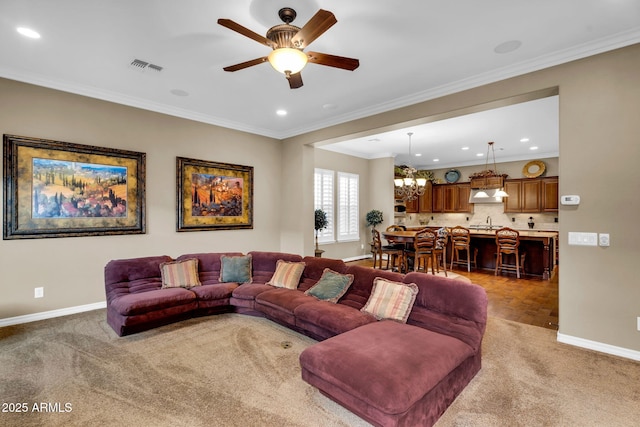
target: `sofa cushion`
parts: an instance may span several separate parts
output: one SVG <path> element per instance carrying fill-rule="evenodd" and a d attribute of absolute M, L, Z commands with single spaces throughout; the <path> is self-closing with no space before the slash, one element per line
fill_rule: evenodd
<path fill-rule="evenodd" d="M 305 262 L 291 262 L 282 260 L 278 260 L 276 264 L 276 269 L 271 279 L 265 284 L 280 288 L 297 289 L 302 274 L 305 267 Z"/>
<path fill-rule="evenodd" d="M 175 259 L 179 261 L 184 259 L 193 258 L 198 259 L 198 266 L 199 278 L 202 285 L 221 283 L 220 282 L 221 256 L 241 256 L 244 254 L 240 252 L 223 252 L 221 253 L 197 253 L 183 254 Z"/>
<path fill-rule="evenodd" d="M 326 268 L 328 268 L 338 273 L 345 273 L 347 269 L 347 265 L 342 260 L 336 259 L 307 256 L 303 258 L 305 266 L 298 289 L 305 291 L 312 287 L 320 279 Z"/>
<path fill-rule="evenodd" d="M 300 358 L 304 378 L 308 372 L 359 400 L 388 414 L 401 414 L 407 411 L 418 401 L 464 361 L 475 354 L 470 347 L 458 339 L 406 324 L 386 320 L 365 325 L 313 345 L 303 351 Z M 330 394 L 331 390 L 323 390 Z"/>
<path fill-rule="evenodd" d="M 256 311 L 263 313 L 266 317 L 281 323 L 288 325 L 295 326 L 296 322 L 294 315 L 294 310 L 299 306 L 316 301 L 315 298 L 305 295 L 302 291 L 283 288 L 276 288 L 263 292 L 256 296 L 254 307 Z"/>
<path fill-rule="evenodd" d="M 366 304 L 372 292 L 373 282 L 376 277 L 381 277 L 393 281 L 401 282 L 404 276 L 402 274 L 388 270 L 381 270 L 359 265 L 350 265 L 347 269 L 345 273 L 354 275 L 354 280 L 352 284 L 345 295 L 339 300 L 339 304 L 344 304 L 359 310 Z"/>
<path fill-rule="evenodd" d="M 201 286 L 198 273 L 198 260 L 195 258 L 190 258 L 177 261 L 173 261 L 161 263 L 160 267 L 162 282 L 162 289 L 180 287 L 187 288 Z"/>
<path fill-rule="evenodd" d="M 222 255 L 221 257 L 220 282 L 250 283 L 252 278 L 252 259 L 251 255 L 237 256 L 230 256 Z"/>
<path fill-rule="evenodd" d="M 379 277 L 374 279 L 373 288 L 370 298 L 361 311 L 369 313 L 378 319 L 388 319 L 406 323 L 418 293 L 418 289 L 417 285 L 413 283 L 407 284 L 400 282 L 390 281 Z"/>
<path fill-rule="evenodd" d="M 296 320 L 296 326 L 308 332 L 317 339 L 325 339 L 333 336 L 370 323 L 377 322 L 374 317 L 351 307 L 341 304 L 336 304 L 314 299 L 313 302 L 300 305 L 294 309 L 294 313 Z"/>
<path fill-rule="evenodd" d="M 326 267 L 322 275 L 316 284 L 304 293 L 320 300 L 335 303 L 345 294 L 355 278 L 352 274 L 341 274 Z"/>
<path fill-rule="evenodd" d="M 143 314 L 154 311 L 182 305 L 190 303 L 196 300 L 195 294 L 189 290 L 182 288 L 168 288 L 123 295 L 113 300 L 110 305 L 118 314 L 125 316 L 129 316 Z"/>

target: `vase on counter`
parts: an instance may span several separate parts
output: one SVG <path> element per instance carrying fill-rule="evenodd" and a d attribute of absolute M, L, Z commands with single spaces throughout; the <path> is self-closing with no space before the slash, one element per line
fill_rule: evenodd
<path fill-rule="evenodd" d="M 529 229 L 533 229 L 535 224 L 533 220 L 533 217 L 529 217 L 529 220 L 528 225 Z"/>

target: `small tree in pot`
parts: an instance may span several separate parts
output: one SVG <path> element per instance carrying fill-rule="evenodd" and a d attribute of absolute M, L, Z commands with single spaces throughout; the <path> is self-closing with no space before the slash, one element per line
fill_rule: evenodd
<path fill-rule="evenodd" d="M 366 220 L 367 226 L 372 226 L 372 228 L 376 228 L 375 227 L 383 222 L 383 213 L 380 211 L 375 209 L 370 211 L 366 214 Z"/>
<path fill-rule="evenodd" d="M 318 251 L 318 232 L 324 229 L 328 226 L 328 220 L 326 212 L 321 209 L 315 209 L 315 246 Z"/>

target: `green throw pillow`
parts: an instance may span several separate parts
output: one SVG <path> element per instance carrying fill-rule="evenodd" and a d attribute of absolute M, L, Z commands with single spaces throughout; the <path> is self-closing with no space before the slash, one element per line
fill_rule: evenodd
<path fill-rule="evenodd" d="M 320 300 L 336 303 L 348 290 L 354 279 L 354 275 L 350 274 L 340 274 L 328 268 L 325 268 L 321 277 L 316 284 L 305 292 L 305 294 L 313 296 Z"/>
<path fill-rule="evenodd" d="M 219 258 L 221 259 L 220 282 L 250 283 L 252 279 L 252 259 L 251 255 L 239 256 L 229 256 L 223 255 Z"/>

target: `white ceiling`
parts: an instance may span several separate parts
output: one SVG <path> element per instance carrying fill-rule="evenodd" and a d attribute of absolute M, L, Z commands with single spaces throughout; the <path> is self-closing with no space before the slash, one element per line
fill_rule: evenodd
<path fill-rule="evenodd" d="M 468 0 L 446 1 L 424 0 L 385 1 L 379 0 L 207 0 L 0 0 L 0 76 L 26 82 L 280 139 L 407 105 L 635 43 L 640 42 L 640 0 Z M 360 67 L 352 72 L 309 63 L 302 73 L 305 86 L 291 91 L 284 77 L 266 63 L 233 73 L 223 72 L 222 67 L 267 55 L 269 48 L 217 24 L 217 18 L 228 18 L 262 35 L 269 27 L 280 23 L 277 11 L 287 5 L 299 12 L 294 24 L 302 27 L 320 7 L 333 12 L 339 22 L 311 44 L 310 50 L 360 59 Z M 129 65 L 135 58 L 163 67 L 162 71 L 140 70 Z M 15 32 L 18 26 L 31 27 L 43 36 L 36 40 L 26 38 Z M 516 50 L 506 53 L 495 52 L 512 41 L 522 43 Z M 283 118 L 275 114 L 278 108 L 289 111 Z M 428 137 L 416 130 L 415 140 Z M 477 137 L 484 145 L 489 136 Z"/>
<path fill-rule="evenodd" d="M 394 156 L 396 165 L 409 165 L 426 170 L 492 163 L 495 155 L 496 163 L 554 157 L 559 156 L 559 98 L 557 95 L 534 100 L 414 126 L 320 146 L 320 148 L 368 159 Z M 493 152 L 489 151 L 488 141 L 493 141 Z M 410 149 L 408 132 L 412 132 Z"/>

